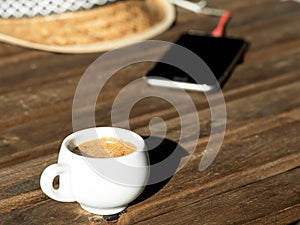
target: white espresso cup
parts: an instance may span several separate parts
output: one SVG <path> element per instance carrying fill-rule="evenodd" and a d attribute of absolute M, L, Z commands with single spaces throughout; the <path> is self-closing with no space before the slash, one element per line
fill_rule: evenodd
<path fill-rule="evenodd" d="M 43 172 L 40 179 L 41 189 L 46 195 L 55 200 L 63 202 L 78 202 L 82 208 L 91 213 L 102 215 L 110 215 L 118 213 L 124 210 L 128 204 L 138 197 L 146 185 L 149 177 L 149 160 L 144 140 L 141 136 L 131 131 L 119 128 L 109 127 L 96 127 L 78 131 L 68 136 L 63 140 L 58 157 L 58 163 L 48 166 Z M 102 137 L 111 137 L 120 139 L 133 144 L 138 148 L 134 152 L 124 156 L 112 158 L 95 158 L 76 154 L 72 152 L 69 146 L 76 145 Z M 59 189 L 53 188 L 53 180 L 59 175 Z"/>

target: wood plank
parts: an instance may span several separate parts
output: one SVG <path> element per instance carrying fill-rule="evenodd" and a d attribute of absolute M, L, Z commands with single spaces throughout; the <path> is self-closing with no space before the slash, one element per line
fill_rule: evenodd
<path fill-rule="evenodd" d="M 20 114 L 17 110 L 16 113 L 11 115 L 19 115 L 12 118 L 2 123 L 7 124 L 3 126 L 6 126 L 22 122 L 23 121 L 28 121 L 27 118 L 25 119 L 21 116 L 20 118 Z M 52 111 L 49 109 L 53 106 L 53 102 L 49 102 L 48 104 L 51 104 L 50 108 L 48 108 L 41 110 L 38 109 L 35 113 L 39 116 L 40 116 L 44 115 L 42 114 L 43 112 L 48 113 Z M 255 69 L 257 70 L 252 72 L 256 75 L 252 78 L 258 80 L 257 78 L 263 76 L 260 76 L 266 74 L 265 72 L 259 69 Z M 246 69 L 241 69 L 239 73 L 234 77 L 232 79 L 236 77 L 240 77 L 241 72 L 242 74 L 246 70 L 250 68 L 248 67 L 242 67 Z M 20 96 L 16 95 L 15 99 L 16 99 L 20 98 L 21 94 L 25 96 L 22 98 L 29 99 L 30 96 L 24 95 L 24 93 L 20 91 Z M 65 65 L 66 59 L 64 55 L 64 58 L 60 59 L 60 58 L 55 61 L 56 62 L 64 62 Z M 61 103 L 63 104 L 58 104 L 61 108 L 59 109 L 65 110 L 66 103 Z M 31 118 L 31 119 L 35 118 L 32 114 L 26 111 L 27 117 Z M 41 55 L 41 54 L 34 52 L 33 56 L 36 57 Z M 284 64 L 286 63 L 281 61 L 280 62 L 276 62 L 273 64 Z M 48 62 L 48 55 L 50 54 L 46 54 L 46 60 L 44 60 L 44 62 Z M 247 81 L 248 82 L 250 81 L 242 79 L 242 82 L 243 80 L 245 85 Z M 263 67 L 268 68 L 267 66 L 261 65 L 260 64 L 260 68 Z M 15 105 L 15 102 L 11 102 L 11 105 Z M 15 77 L 12 77 L 12 81 L 13 79 L 16 84 L 15 80 Z M 233 81 L 230 83 L 237 83 L 235 79 L 234 82 Z M 269 75 L 273 71 L 268 71 Z M 5 85 L 2 87 L 7 87 L 10 85 Z M 8 106 L 4 104 L 0 104 L 6 107 Z M 298 61 L 296 56 L 295 61 L 299 62 Z M 19 62 L 21 60 L 17 59 L 15 59 Z M 48 88 L 43 86 L 42 86 L 41 88 Z M 47 104 L 47 100 L 43 103 Z M 27 55 L 24 59 L 28 58 L 28 56 Z M 48 69 L 42 68 L 43 70 L 47 70 Z M 231 88 L 229 87 L 231 86 L 226 86 L 228 91 L 228 87 Z M 15 71 L 15 66 L 13 66 L 13 67 Z M 58 66 L 59 69 L 62 66 Z M 5 97 L 9 97 L 9 95 L 7 96 L 3 96 Z M 24 83 L 22 82 L 16 82 L 19 83 Z M 72 74 L 73 72 L 75 70 L 72 70 Z M 66 61 L 69 62 L 69 60 Z M 66 76 L 66 74 L 63 75 Z M 290 4 L 285 4 L 288 5 Z M 286 55 L 285 58 L 286 60 Z M 29 59 L 31 58 L 30 56 Z M 36 79 L 31 79 L 34 80 Z M 30 116 L 27 115 L 29 114 Z"/>
<path fill-rule="evenodd" d="M 238 66 L 224 87 L 228 119 L 226 135 L 221 150 L 212 165 L 203 172 L 198 172 L 198 166 L 209 138 L 211 117 L 205 97 L 200 93 L 189 92 L 197 107 L 201 124 L 201 132 L 197 148 L 187 165 L 166 182 L 148 187 L 146 192 L 128 208 L 118 224 L 286 224 L 299 220 L 300 210 L 299 176 L 300 172 L 300 159 L 299 138 L 300 122 L 299 43 L 300 30 L 297 23 L 300 19 L 299 4 L 291 1 L 285 2 L 270 0 L 236 1 L 231 0 L 216 0 L 208 3 L 211 7 L 231 9 L 233 17 L 228 26 L 228 35 L 244 37 L 251 42 L 244 64 Z M 107 224 L 97 216 L 85 212 L 75 203 L 60 203 L 47 198 L 39 188 L 39 176 L 47 165 L 56 162 L 58 149 L 63 138 L 72 131 L 71 122 L 71 112 L 72 100 L 76 83 L 88 65 L 100 54 L 86 55 L 60 55 L 21 48 L 0 43 L 0 112 L 4 112 L 0 117 L 0 224 Z M 141 102 L 132 111 L 131 125 L 133 130 L 143 135 L 149 135 L 148 122 L 155 116 L 162 117 L 168 126 L 168 138 L 176 142 L 180 131 L 178 113 L 167 103 L 153 99 L 148 99 Z M 110 125 L 110 109 L 114 96 L 131 79 L 143 76 L 150 67 L 145 63 L 126 68 L 118 73 L 123 79 L 112 81 L 99 99 L 96 114 L 97 125 Z M 197 29 L 208 33 L 214 28 L 219 18 L 194 13 L 178 8 L 178 16 L 175 26 L 156 38 L 172 41 L 188 29 Z M 192 134 L 196 125 L 190 123 L 189 127 Z M 186 109 L 184 103 L 181 108 Z"/>
<path fill-rule="evenodd" d="M 218 195 L 175 210 L 165 214 L 137 223 L 137 225 L 163 224 L 167 225 L 186 224 L 243 224 L 250 221 L 254 224 L 288 224 L 296 221 L 300 219 L 300 209 L 299 205 L 300 199 L 300 181 L 298 178 L 300 175 L 300 168 L 296 168 L 283 174 L 271 177 L 264 180 L 247 185 L 229 192 Z M 261 218 L 257 220 L 262 215 L 268 215 L 270 214 L 274 214 L 268 218 L 264 220 Z M 281 214 L 280 218 L 275 215 L 277 214 Z"/>
<path fill-rule="evenodd" d="M 67 74 L 64 81 L 58 80 L 44 83 L 34 88 L 30 87 L 2 95 L 0 95 L 0 105 L 1 111 L 9 111 L 10 113 L 3 114 L 1 117 L 0 127 L 5 127 L 27 122 L 56 112 L 54 111 L 69 111 L 73 98 L 74 91 L 79 78 L 69 77 Z M 262 82 L 266 79 L 272 79 L 278 76 L 287 76 L 284 74 L 293 67 L 297 69 L 300 54 L 293 54 L 289 55 L 282 55 L 278 58 L 265 60 L 264 62 L 249 64 L 238 67 L 237 70 L 226 85 L 224 90 L 231 90 L 238 87 L 240 92 L 241 86 L 245 87 L 245 90 L 249 90 L 248 85 L 252 80 L 256 80 L 256 84 Z M 114 79 L 107 86 L 113 85 L 109 88 L 114 88 L 115 92 L 108 91 L 104 92 L 106 96 L 103 100 L 114 97 L 114 93 L 119 91 L 126 83 L 139 77 L 140 74 L 129 72 L 131 69 L 142 70 L 146 65 L 144 64 L 134 66 L 130 69 L 125 69 L 116 75 L 117 77 L 127 75 L 128 80 Z M 251 75 L 248 79 L 245 79 L 244 73 L 249 74 L 250 71 Z M 195 93 L 195 99 L 199 99 L 199 95 Z M 275 66 L 272 68 L 268 67 L 269 63 Z M 297 74 L 293 75 L 293 79 L 297 79 Z M 253 88 L 254 93 L 258 91 Z M 235 95 L 241 97 L 240 93 Z M 286 82 L 293 81 L 287 79 Z M 226 98 L 227 102 L 230 98 Z"/>
<path fill-rule="evenodd" d="M 0 95 L 0 111 L 3 112 L 7 111 L 8 113 L 1 115 L 1 119 L 0 126 L 5 127 L 23 123 L 32 120 L 34 120 L 42 116 L 44 117 L 50 114 L 54 114 L 58 111 L 64 111 L 69 110 L 72 106 L 72 95 L 66 93 L 74 93 L 78 80 L 73 78 L 66 78 L 52 83 L 46 83 L 42 85 L 38 86 L 8 93 L 4 95 Z"/>
<path fill-rule="evenodd" d="M 298 167 L 300 158 L 298 130 L 300 129 L 300 122 L 292 122 L 285 125 L 285 129 L 279 126 L 261 133 L 233 141 L 234 140 L 225 141 L 221 151 L 216 160 L 209 169 L 201 173 L 197 171 L 199 161 L 201 156 L 195 155 L 187 165 L 168 182 L 165 186 L 152 196 L 129 207 L 127 214 L 124 216 L 124 220 L 129 221 L 133 223 L 156 217 L 157 216 L 194 203 L 218 194 L 224 193 L 257 181 L 265 179 L 292 169 Z M 68 218 L 74 218 L 73 224 L 81 224 L 83 218 L 88 219 L 95 218 L 90 215 L 85 213 L 75 204 L 63 204 L 50 201 L 45 202 L 41 192 L 37 192 L 38 188 L 39 177 L 46 164 L 55 162 L 55 155 L 51 155 L 33 160 L 14 166 L 0 170 L 0 177 L 4 177 L 6 182 L 2 182 L 0 189 L 4 191 L 1 195 L 0 206 L 2 213 L 1 217 L 6 221 L 10 221 L 10 218 L 18 218 L 22 219 L 26 215 L 31 215 L 32 219 L 36 218 L 41 213 L 48 212 L 48 216 L 44 217 L 44 224 L 49 224 L 48 219 L 53 217 L 60 218 L 60 216 L 56 215 L 57 211 L 63 211 L 68 210 Z M 20 191 L 14 191 L 9 194 L 4 194 L 13 187 L 18 188 L 22 187 Z M 17 174 L 21 176 L 21 180 L 16 179 L 12 179 Z M 28 199 L 32 199 L 32 202 L 23 201 L 22 197 Z M 7 204 L 7 202 L 22 202 L 18 204 Z M 25 180 L 27 181 L 25 186 L 23 185 Z"/>
<path fill-rule="evenodd" d="M 4 43 L 0 43 L 0 59 L 2 59 L 9 56 L 17 54 L 20 54 L 22 52 L 27 51 L 27 49 L 19 47 Z"/>
<path fill-rule="evenodd" d="M 166 185 L 158 194 L 153 196 L 142 203 L 132 206 L 132 211 L 128 211 L 127 218 L 131 223 L 140 221 L 157 216 L 155 212 L 162 214 L 201 200 L 248 184 L 286 171 L 292 169 L 290 166 L 294 168 L 299 166 L 299 157 L 300 155 L 298 146 L 284 148 L 283 146 L 279 146 L 279 142 L 272 145 L 263 141 L 259 144 L 254 142 L 254 135 L 252 141 L 245 145 L 238 141 L 233 143 L 229 149 L 224 145 L 217 158 L 207 171 L 197 176 L 196 172 L 198 164 L 194 161 L 173 177 L 171 182 Z M 286 152 L 292 149 L 294 149 L 294 154 L 287 156 Z M 275 154 L 281 150 L 285 149 L 283 155 L 279 156 Z M 274 156 L 278 160 L 266 162 Z M 273 149 L 265 155 L 267 151 L 265 148 Z M 263 136 L 270 140 L 275 140 L 270 137 Z M 284 145 L 290 140 L 283 141 Z M 143 212 L 148 212 L 142 217 Z M 277 132 L 282 130 L 278 127 Z M 228 149 L 234 150 L 233 153 Z M 261 152 L 253 149 L 259 149 Z M 267 133 L 272 136 L 271 132 Z M 263 147 L 264 144 L 269 146 Z M 275 148 L 276 144 L 279 148 Z M 172 192 L 172 190 L 177 192 Z"/>
<path fill-rule="evenodd" d="M 232 75 L 225 84 L 224 91 L 231 90 L 238 87 L 246 87 L 250 84 L 257 84 L 262 81 L 268 79 L 276 78 L 276 74 L 294 73 L 297 75 L 297 70 L 299 70 L 299 64 L 296 62 L 300 59 L 299 49 L 295 53 L 293 49 L 292 52 L 282 52 L 279 58 L 277 54 L 273 57 L 268 55 L 266 58 L 268 60 L 259 60 L 252 64 L 245 64 L 238 66 Z M 226 94 L 226 92 L 223 93 Z"/>
<path fill-rule="evenodd" d="M 262 217 L 246 223 L 244 223 L 248 225 L 253 224 L 266 224 L 264 225 L 271 224 L 278 225 L 287 223 L 288 220 L 290 223 L 290 225 L 298 225 L 300 220 L 299 221 L 300 204 L 294 204 L 294 205 L 283 209 L 278 211 Z"/>
<path fill-rule="evenodd" d="M 30 190 L 36 190 L 40 188 L 39 183 L 39 177 L 43 171 L 42 168 L 46 168 L 49 165 L 55 163 L 57 160 L 57 154 L 53 154 L 49 156 L 42 157 L 38 160 L 29 161 L 22 164 L 6 168 L 5 170 L 1 170 L 1 180 L 0 199 L 9 199 L 18 195 L 22 195 L 22 193 L 26 193 Z M 2 205 L 1 211 L 4 210 L 4 211 L 10 208 L 9 206 Z M 16 175 L 18 175 L 18 179 L 15 179 Z M 25 166 L 30 164 L 30 167 Z M 11 207 L 13 207 L 13 203 Z"/>
<path fill-rule="evenodd" d="M 1 60 L 0 63 L 0 69 L 1 73 L 0 80 L 1 85 L 0 88 L 0 93 L 4 93 L 9 92 L 20 90 L 37 85 L 55 81 L 64 77 L 77 76 L 81 75 L 87 68 L 95 59 L 97 55 L 62 55 L 46 53 L 42 52 L 31 51 L 22 53 L 18 55 L 14 55 Z"/>
<path fill-rule="evenodd" d="M 254 1 L 246 3 L 247 2 L 235 2 L 234 4 L 230 3 L 228 4 L 232 13 L 232 18 L 228 26 L 228 31 L 233 30 L 236 31 L 232 33 L 241 33 L 249 35 L 252 35 L 253 31 L 261 30 L 264 33 L 265 29 L 274 30 L 274 26 L 269 28 L 271 22 L 272 23 L 277 22 L 275 27 L 282 28 L 282 25 L 286 23 L 289 15 L 292 16 L 289 18 L 299 18 L 299 14 L 300 6 L 297 4 L 290 2 L 289 3 L 277 2 L 271 1 L 255 2 Z M 289 32 L 299 32 L 291 28 Z M 266 40 L 262 40 L 261 39 L 262 43 L 266 43 Z M 269 36 L 270 40 L 274 37 Z M 286 36 L 287 40 L 290 38 Z"/>
<path fill-rule="evenodd" d="M 233 16 L 227 27 L 228 36 L 233 36 L 242 37 L 251 39 L 255 45 L 258 44 L 262 46 L 270 44 L 274 38 L 272 34 L 281 33 L 275 28 L 287 30 L 289 26 L 285 26 L 285 24 L 295 23 L 299 18 L 299 7 L 297 4 L 290 2 L 286 3 L 280 2 L 275 2 L 271 0 L 269 1 L 259 1 L 261 2 L 253 1 L 249 2 L 233 1 L 214 1 L 209 3 L 209 6 L 212 7 L 231 10 Z M 216 25 L 219 18 L 200 14 L 196 15 L 185 10 L 178 9 L 179 12 L 176 27 L 174 27 L 174 31 L 169 31 L 166 35 L 173 33 L 173 37 L 169 37 L 174 41 L 178 37 L 178 33 L 181 33 L 191 29 L 202 31 L 207 34 L 212 31 Z M 261 33 L 265 33 L 268 38 L 258 39 L 252 39 Z M 289 29 L 288 33 L 299 34 L 299 29 Z M 296 35 L 290 35 L 292 36 L 284 35 L 285 41 L 290 39 Z M 276 23 L 276 25 L 270 26 L 270 23 Z M 257 32 L 253 32 L 254 29 Z"/>
<path fill-rule="evenodd" d="M 62 112 L 46 118 L 39 119 L 27 124 L 22 124 L 5 130 L 0 133 L 2 138 L 1 143 L 1 148 L 2 156 L 0 160 L 2 166 L 28 159 L 28 156 L 32 157 L 36 157 L 46 152 L 53 153 L 57 151 L 58 147 L 41 151 L 34 150 L 42 145 L 45 145 L 45 141 L 52 146 L 56 145 L 57 141 L 61 141 L 66 134 L 70 133 L 72 129 L 71 124 L 71 113 Z M 290 96 L 299 96 L 298 90 L 299 82 L 296 82 L 279 88 L 275 88 L 253 96 L 243 99 L 231 102 L 227 102 L 228 118 L 227 120 L 228 126 L 237 127 L 244 123 L 265 116 L 272 116 L 275 114 L 280 113 L 286 110 L 291 110 L 299 106 L 300 98 L 290 98 Z M 175 120 L 177 120 L 177 114 L 172 114 L 168 108 L 164 111 L 157 112 L 163 108 L 155 102 L 152 113 L 144 113 L 148 108 L 143 105 L 138 109 L 139 115 L 134 115 L 138 126 L 132 125 L 132 129 L 138 131 L 137 129 L 142 125 L 142 129 L 139 131 L 141 135 L 148 135 L 148 120 L 156 116 L 167 114 L 175 115 Z M 101 109 L 96 112 L 99 127 L 110 123 L 110 111 Z M 200 111 L 200 117 L 204 123 L 209 123 L 210 116 L 210 112 L 207 108 L 206 112 Z M 168 124 L 178 131 L 178 122 L 173 123 L 172 118 L 166 118 L 169 120 Z M 275 99 L 273 90 L 276 93 L 284 93 L 277 96 Z M 40 128 L 43 127 L 43 136 L 40 135 Z M 249 107 L 243 107 L 246 103 Z M 203 132 L 207 133 L 208 131 L 204 129 Z M 52 141 L 56 144 L 51 145 Z M 145 104 L 150 105 L 147 101 Z M 266 101 L 268 106 L 266 109 Z"/>
<path fill-rule="evenodd" d="M 76 66 L 80 64 L 86 67 L 89 65 L 82 62 L 86 60 L 91 63 L 93 61 L 90 59 L 95 59 L 96 55 L 81 56 L 59 55 L 52 54 L 35 51 L 31 51 L 20 56 L 3 59 L 0 62 L 5 63 L 6 67 L 5 70 L 8 70 L 4 73 L 7 74 L 6 79 L 11 79 L 12 83 L 6 85 L 6 87 L 10 87 L 10 91 L 14 87 L 13 83 L 16 83 L 21 77 L 19 76 L 23 74 L 22 78 L 27 77 L 26 74 L 31 74 L 34 78 L 33 80 L 29 79 L 23 79 L 18 82 L 20 89 L 20 83 L 22 88 L 30 80 L 31 82 L 35 82 L 39 79 L 47 77 L 48 80 L 49 77 L 39 75 L 45 73 L 45 71 L 53 71 L 53 73 L 50 77 L 55 78 L 55 76 L 61 74 L 61 64 L 66 68 L 69 62 L 73 62 Z M 286 10 L 292 10 L 296 9 L 290 4 L 281 4 L 281 16 L 287 15 L 285 17 L 291 19 L 291 12 L 289 15 Z M 257 8 L 251 9 L 251 6 L 260 7 L 256 4 L 242 4 L 250 7 L 250 9 L 245 9 L 245 11 L 241 11 L 241 15 L 247 12 L 257 12 Z M 49 68 L 43 68 L 51 62 L 58 64 L 56 67 L 49 70 Z M 40 62 L 38 64 L 34 63 L 30 65 L 26 62 L 29 59 Z M 269 13 L 274 16 L 278 14 L 276 13 L 272 14 L 272 10 L 268 10 L 268 14 Z M 190 13 L 192 19 L 195 20 L 195 15 L 192 13 Z M 11 66 L 12 66 L 10 71 L 8 61 L 12 62 Z M 291 32 L 295 32 L 299 29 L 292 29 Z M 239 27 L 245 27 L 243 23 Z M 14 67 L 16 63 L 18 63 L 18 67 Z M 17 71 L 18 77 L 14 77 Z M 272 39 L 269 39 L 268 42 L 269 43 Z M 56 72 L 59 67 L 59 72 Z M 265 3 L 269 5 L 269 2 Z M 277 5 L 275 9 L 278 9 Z M 262 13 L 263 15 L 267 12 L 263 12 L 265 13 Z M 297 21 L 296 19 L 291 21 Z M 60 61 L 62 63 L 56 63 Z M 272 27 L 271 25 L 267 27 Z M 255 41 L 254 43 L 259 43 Z M 14 74 L 11 72 L 14 71 Z M 202 23 L 205 24 L 206 22 Z"/>

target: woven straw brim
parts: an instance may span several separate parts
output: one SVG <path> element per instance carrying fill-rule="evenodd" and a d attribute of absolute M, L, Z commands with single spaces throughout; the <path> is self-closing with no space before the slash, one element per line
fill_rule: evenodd
<path fill-rule="evenodd" d="M 173 6 L 169 1 L 161 0 L 126 0 L 89 10 L 66 13 L 59 15 L 52 15 L 44 17 L 39 17 L 15 19 L 0 19 L 0 41 L 1 41 L 25 47 L 53 52 L 68 53 L 88 53 L 104 51 L 120 47 L 140 41 L 151 38 L 163 32 L 171 26 L 175 18 L 175 11 Z"/>

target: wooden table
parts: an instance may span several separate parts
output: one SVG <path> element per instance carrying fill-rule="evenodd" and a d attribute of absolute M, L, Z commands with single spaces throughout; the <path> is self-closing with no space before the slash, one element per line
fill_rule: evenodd
<path fill-rule="evenodd" d="M 162 185 L 149 187 L 151 191 L 130 206 L 117 224 L 291 224 L 300 220 L 300 78 L 299 74 L 300 62 L 300 5 L 295 2 L 281 2 L 277 0 L 243 1 L 217 0 L 209 2 L 210 6 L 232 10 L 233 17 L 228 26 L 228 36 L 243 37 L 251 43 L 243 64 L 238 66 L 223 88 L 227 111 L 227 128 L 224 142 L 216 159 L 204 172 L 198 172 L 198 165 L 208 140 L 210 123 L 208 107 L 202 94 L 191 92 L 199 111 L 201 125 L 204 124 L 196 151 L 185 167 Z M 72 103 L 76 86 L 87 67 L 102 53 L 81 55 L 56 54 L 32 50 L 1 43 L 0 48 L 0 153 L 0 224 L 107 224 L 100 217 L 86 212 L 76 203 L 60 203 L 48 198 L 40 189 L 39 180 L 42 171 L 49 165 L 56 162 L 61 141 L 72 131 Z M 149 135 L 148 121 L 155 116 L 162 117 L 170 128 L 168 135 L 169 139 L 176 138 L 179 124 L 178 116 L 170 105 L 156 99 L 148 99 L 139 103 L 134 109 L 131 116 L 131 129 L 142 135 Z M 117 78 L 108 83 L 96 112 L 97 126 L 110 126 L 109 111 L 116 93 L 127 83 L 146 74 L 150 67 L 146 62 L 133 65 L 118 72 Z M 155 38 L 159 40 L 174 41 L 184 32 L 190 29 L 200 30 L 209 33 L 217 23 L 218 18 L 197 14 L 178 8 L 177 20 L 173 27 Z"/>

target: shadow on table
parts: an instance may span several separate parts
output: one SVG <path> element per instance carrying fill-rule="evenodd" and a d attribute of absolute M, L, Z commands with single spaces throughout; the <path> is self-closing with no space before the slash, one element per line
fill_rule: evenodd
<path fill-rule="evenodd" d="M 169 181 L 175 173 L 180 163 L 181 159 L 189 155 L 187 151 L 175 142 L 167 139 L 153 136 L 149 136 L 147 137 L 143 137 L 145 141 L 146 145 L 148 149 L 148 153 L 151 167 L 150 168 L 150 172 L 149 183 L 139 197 L 129 205 L 133 205 L 143 201 L 149 198 L 163 188 Z M 155 181 L 160 180 L 159 183 Z M 158 145 L 155 143 L 159 143 Z"/>

